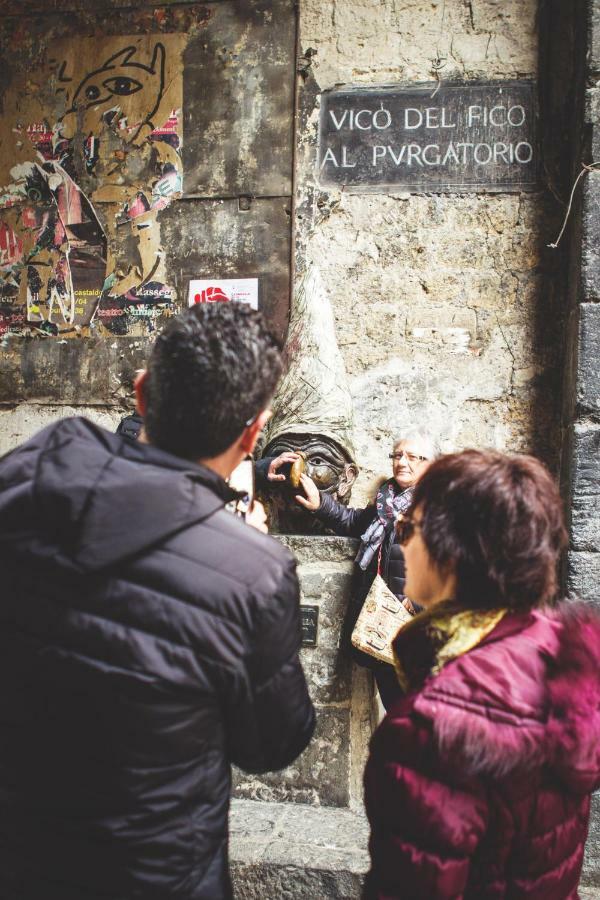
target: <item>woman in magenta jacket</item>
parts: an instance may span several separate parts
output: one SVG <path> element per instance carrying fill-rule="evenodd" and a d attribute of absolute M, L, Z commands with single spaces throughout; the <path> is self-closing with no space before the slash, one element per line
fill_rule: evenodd
<path fill-rule="evenodd" d="M 365 776 L 365 800 L 371 827 L 371 869 L 366 880 L 365 897 L 381 900 L 461 900 L 575 900 L 588 828 L 591 794 L 600 784 L 600 621 L 590 608 L 577 604 L 549 606 L 557 591 L 557 564 L 566 539 L 557 487 L 541 463 L 531 457 L 469 451 L 444 457 L 433 463 L 416 487 L 412 507 L 399 526 L 407 567 L 406 594 L 426 609 L 399 632 L 395 645 L 398 678 L 406 693 L 391 708 L 373 738 Z"/>

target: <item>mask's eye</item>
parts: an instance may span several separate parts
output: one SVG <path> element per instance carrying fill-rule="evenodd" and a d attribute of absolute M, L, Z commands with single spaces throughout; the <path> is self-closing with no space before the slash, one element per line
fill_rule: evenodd
<path fill-rule="evenodd" d="M 126 96 L 137 92 L 142 88 L 142 84 L 135 79 L 125 76 L 116 76 L 108 79 L 103 82 L 103 86 L 113 94 L 121 96 Z"/>
<path fill-rule="evenodd" d="M 101 92 L 98 86 L 94 84 L 91 84 L 86 87 L 85 91 L 85 95 L 88 100 L 92 101 L 97 100 L 100 96 Z"/>

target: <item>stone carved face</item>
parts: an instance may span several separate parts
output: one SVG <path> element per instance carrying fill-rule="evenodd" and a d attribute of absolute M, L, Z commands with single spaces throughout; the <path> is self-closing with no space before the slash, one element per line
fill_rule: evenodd
<path fill-rule="evenodd" d="M 277 456 L 286 451 L 298 451 L 303 453 L 307 462 L 306 472 L 313 480 L 319 489 L 345 505 L 349 502 L 353 484 L 358 474 L 357 466 L 353 463 L 334 440 L 326 436 L 317 434 L 296 434 L 288 433 L 278 437 L 264 449 L 263 456 Z M 270 492 L 268 501 L 273 520 L 272 527 L 284 533 L 315 534 L 323 532 L 320 524 L 313 514 L 300 507 L 293 498 L 295 491 L 287 481 L 280 483 L 281 487 Z M 282 468 L 282 473 L 288 475 L 289 469 Z"/>

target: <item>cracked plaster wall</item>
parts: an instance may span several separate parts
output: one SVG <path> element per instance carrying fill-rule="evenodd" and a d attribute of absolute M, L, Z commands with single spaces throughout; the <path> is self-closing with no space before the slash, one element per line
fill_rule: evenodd
<path fill-rule="evenodd" d="M 363 469 L 353 492 L 353 504 L 368 499 L 375 479 L 388 471 L 389 444 L 409 421 L 424 424 L 439 436 L 444 450 L 473 445 L 540 452 L 555 470 L 558 464 L 558 391 L 561 321 L 556 255 L 546 247 L 560 229 L 562 205 L 541 187 L 537 193 L 438 195 L 397 193 L 359 194 L 321 188 L 315 176 L 316 135 L 320 91 L 341 84 L 364 85 L 433 81 L 436 64 L 443 79 L 509 79 L 538 77 L 537 1 L 531 0 L 302 0 L 300 7 L 300 53 L 310 61 L 301 84 L 296 239 L 296 270 L 311 262 L 319 267 L 333 304 L 339 342 L 346 364 L 355 407 L 357 458 Z"/>
<path fill-rule="evenodd" d="M 295 262 L 298 275 L 309 261 L 319 266 L 334 307 L 339 343 L 346 363 L 355 406 L 357 453 L 362 470 L 352 500 L 360 504 L 371 493 L 374 479 L 388 471 L 389 443 L 409 420 L 424 423 L 441 436 L 443 449 L 476 444 L 539 451 L 556 468 L 559 440 L 556 414 L 562 321 L 557 257 L 545 247 L 559 231 L 562 208 L 552 193 L 479 195 L 355 194 L 320 188 L 315 178 L 319 91 L 337 84 L 411 83 L 433 79 L 436 64 L 442 78 L 482 79 L 536 77 L 538 53 L 537 0 L 300 0 L 300 54 L 311 63 L 300 78 L 296 170 Z M 57 405 L 32 403 L 20 408 L 4 407 L 0 412 L 3 451 L 28 436 L 60 410 Z M 106 415 L 112 422 L 118 415 L 117 404 L 107 393 Z"/>

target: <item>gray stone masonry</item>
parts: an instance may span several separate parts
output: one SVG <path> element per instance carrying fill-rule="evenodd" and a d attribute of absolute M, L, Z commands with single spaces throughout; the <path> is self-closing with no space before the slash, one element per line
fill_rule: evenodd
<path fill-rule="evenodd" d="M 251 776 L 238 771 L 234 772 L 234 795 L 230 819 L 230 854 L 235 892 L 238 900 L 262 900 L 334 898 L 349 900 L 360 897 L 364 874 L 368 867 L 368 827 L 362 807 L 362 776 L 375 716 L 371 674 L 355 666 L 338 647 L 348 600 L 357 541 L 334 537 L 277 536 L 296 556 L 301 589 L 301 603 L 319 607 L 317 646 L 302 648 L 301 657 L 317 716 L 315 736 L 303 754 L 284 771 Z"/>
<path fill-rule="evenodd" d="M 367 848 L 368 826 L 363 815 L 346 809 L 327 809 L 296 804 L 259 802 L 248 800 L 233 800 L 230 818 L 230 858 L 236 900 L 281 900 L 287 898 L 314 900 L 321 898 L 348 900 L 360 897 L 364 874 L 369 864 Z"/>
<path fill-rule="evenodd" d="M 600 257 L 598 253 L 600 230 L 600 172 L 591 172 L 584 178 L 579 222 L 573 222 L 571 298 L 572 314 L 578 322 L 578 328 L 573 330 L 568 354 L 574 362 L 575 384 L 567 385 L 569 412 L 566 424 L 569 434 L 570 460 L 571 546 L 568 559 L 567 586 L 572 594 L 593 602 L 600 601 L 600 468 L 600 281 Z M 583 110 L 581 159 L 588 162 L 599 158 L 595 148 L 600 144 L 600 107 L 597 84 L 600 68 L 598 49 L 600 45 L 600 0 L 587 0 L 587 58 L 584 84 L 580 88 L 586 92 Z M 580 170 L 577 159 L 573 171 Z"/>
<path fill-rule="evenodd" d="M 570 297 L 573 317 L 579 324 L 577 329 L 573 329 L 568 354 L 573 362 L 572 369 L 576 374 L 573 386 L 567 381 L 567 409 L 570 402 L 570 414 L 567 419 L 570 476 L 569 487 L 571 511 L 571 545 L 568 558 L 567 585 L 572 594 L 590 602 L 600 603 L 600 263 L 600 172 L 591 172 L 585 178 L 582 193 L 581 212 L 573 223 Z M 579 162 L 600 161 L 600 105 L 598 91 L 598 80 L 600 76 L 600 0 L 586 0 L 586 16 L 581 16 L 582 24 L 587 17 L 587 55 L 581 90 L 586 92 L 582 123 L 576 123 L 582 134 L 581 156 L 575 158 L 574 173 L 579 172 Z M 589 837 L 581 884 L 581 898 L 600 898 L 600 798 L 596 796 L 593 803 Z"/>
<path fill-rule="evenodd" d="M 289 802 L 321 806 L 360 809 L 362 804 L 362 776 L 373 720 L 373 691 L 370 673 L 355 666 L 339 646 L 343 620 L 347 606 L 357 542 L 351 539 L 332 537 L 277 536 L 296 556 L 301 589 L 301 603 L 319 607 L 317 647 L 303 647 L 301 656 L 311 696 L 317 712 L 317 724 L 313 740 L 300 758 L 282 772 L 259 775 L 247 775 L 237 770 L 234 774 L 234 796 L 251 800 Z"/>

